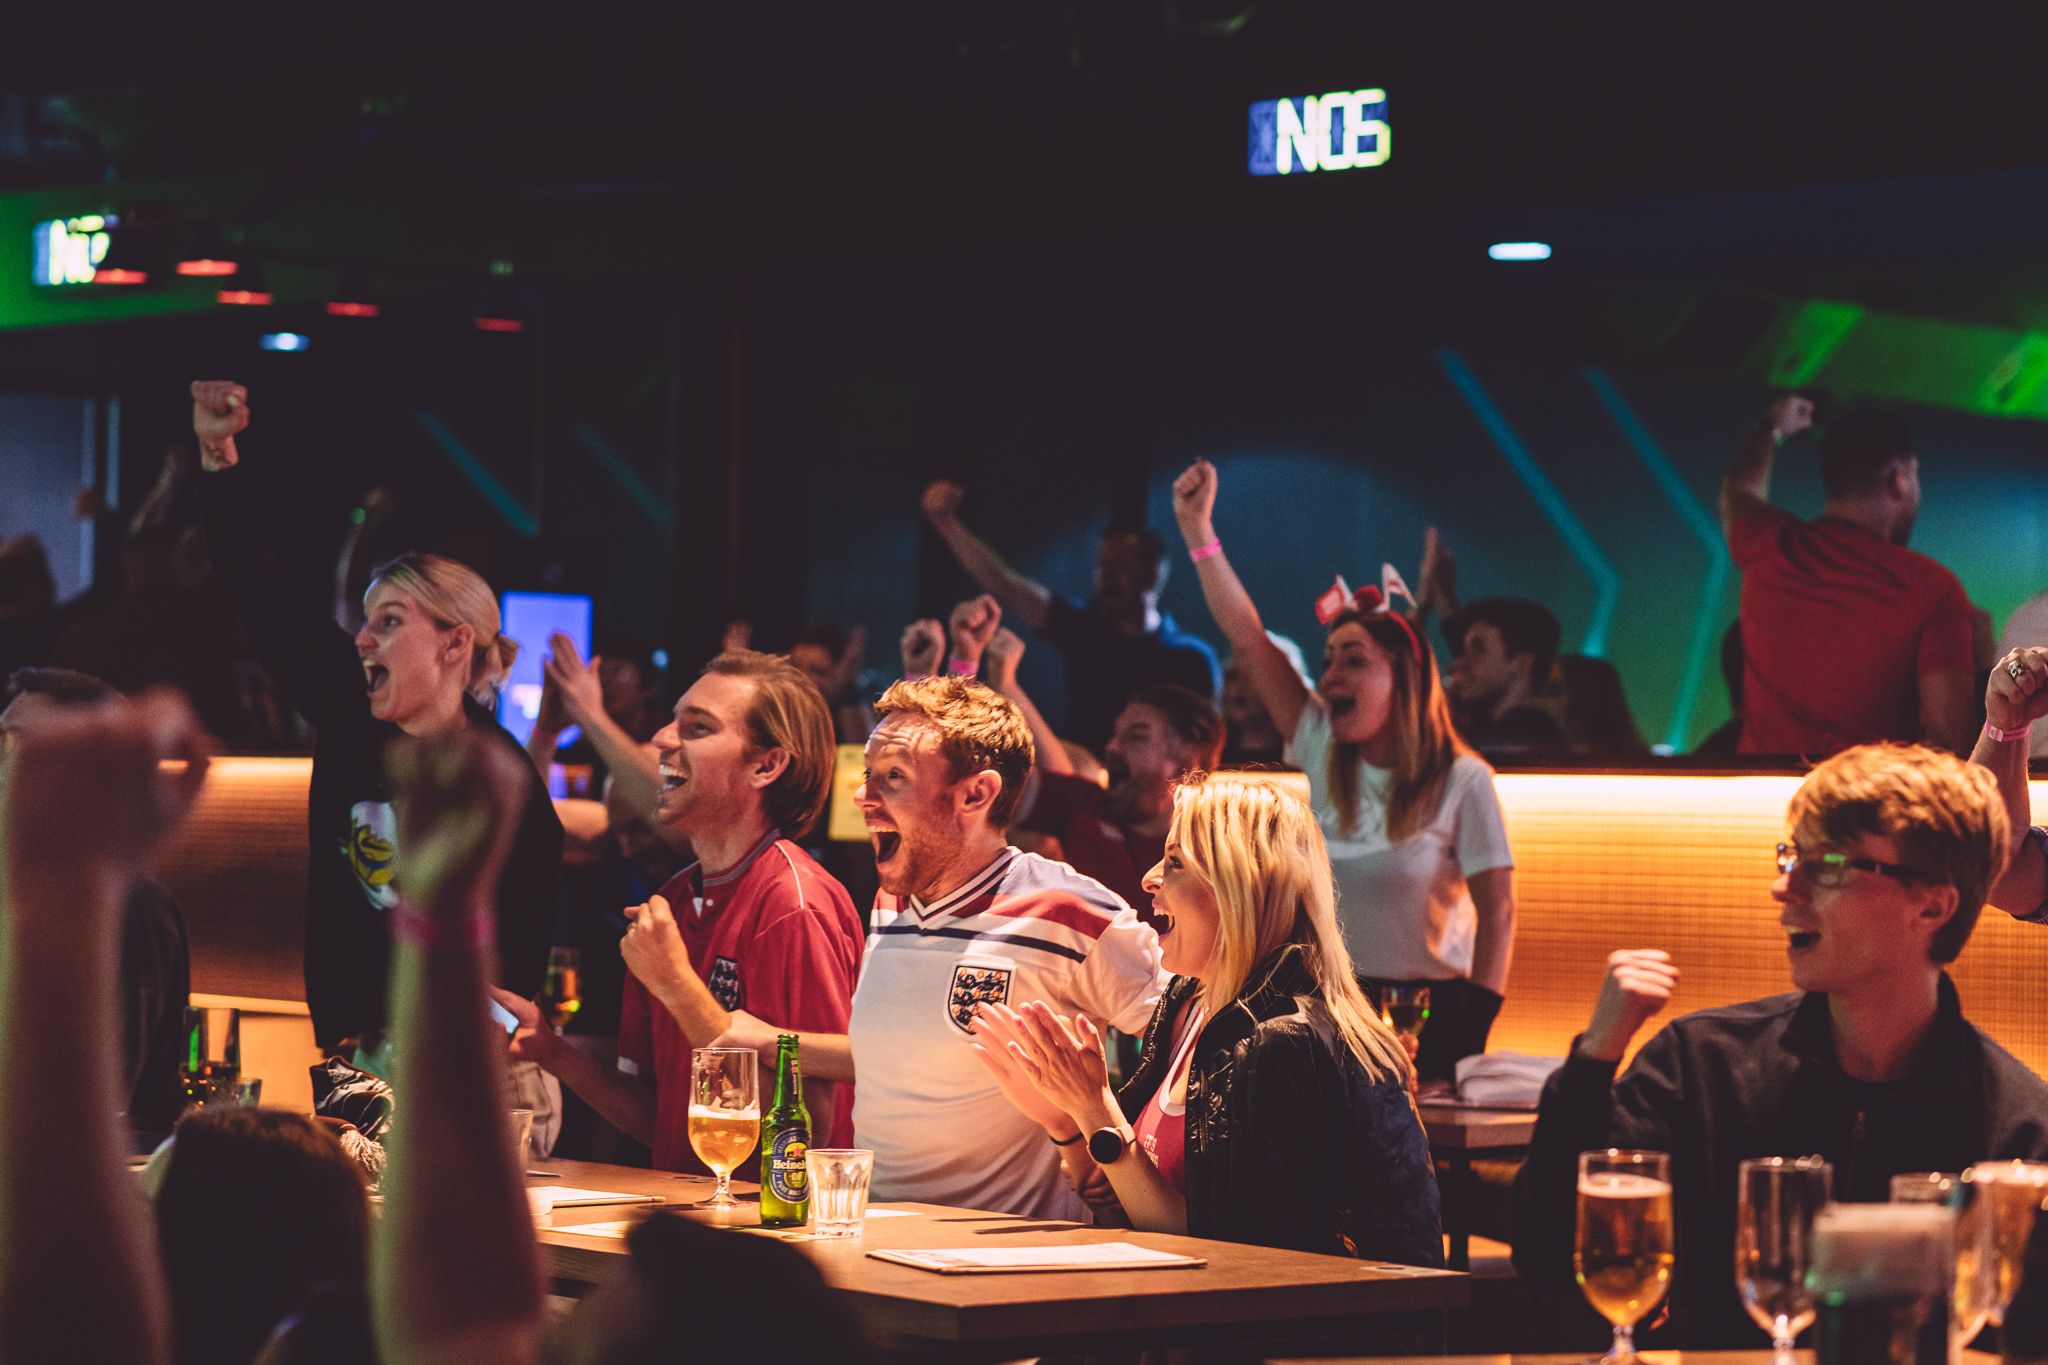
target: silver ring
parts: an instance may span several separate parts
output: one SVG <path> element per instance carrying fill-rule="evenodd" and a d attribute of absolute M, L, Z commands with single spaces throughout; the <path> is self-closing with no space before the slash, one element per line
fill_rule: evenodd
<path fill-rule="evenodd" d="M 2017 659 L 2007 661 L 2006 670 L 2013 680 L 2018 681 L 2023 677 L 2026 671 Z"/>

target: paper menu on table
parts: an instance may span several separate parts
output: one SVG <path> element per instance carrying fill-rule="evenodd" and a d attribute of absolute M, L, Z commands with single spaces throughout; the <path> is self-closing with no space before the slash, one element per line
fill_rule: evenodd
<path fill-rule="evenodd" d="M 657 1196 L 598 1190 L 556 1185 L 529 1186 L 528 1195 L 546 1195 L 551 1207 L 560 1208 L 616 1204 L 655 1204 L 664 1202 Z"/>
<path fill-rule="evenodd" d="M 1207 1265 L 1203 1259 L 1120 1242 L 1044 1247 L 959 1248 L 869 1251 L 869 1257 L 943 1274 L 1044 1272 L 1054 1271 L 1198 1268 Z"/>

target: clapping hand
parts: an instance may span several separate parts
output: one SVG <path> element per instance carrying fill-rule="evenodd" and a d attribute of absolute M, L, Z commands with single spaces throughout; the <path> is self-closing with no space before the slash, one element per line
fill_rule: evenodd
<path fill-rule="evenodd" d="M 585 664 L 573 642 L 565 633 L 557 632 L 549 636 L 550 652 L 545 663 L 544 704 L 547 684 L 553 684 L 557 691 L 562 708 L 575 723 L 588 728 L 596 717 L 605 713 L 601 679 L 598 669 L 603 659 L 595 656 Z"/>
<path fill-rule="evenodd" d="M 1122 1121 L 1108 1082 L 1105 1047 L 1098 1029 L 1083 1015 L 1071 1019 L 1057 1014 L 1041 1001 L 1032 1001 L 1017 1009 L 994 1003 L 983 1004 L 977 1014 L 977 1034 L 1005 1051 L 1007 1058 L 1045 1101 L 1058 1108 L 1083 1132 Z"/>
<path fill-rule="evenodd" d="M 202 467 L 208 472 L 217 472 L 231 467 L 239 461 L 233 438 L 248 427 L 250 417 L 247 389 L 231 381 L 195 381 L 190 387 L 193 404 L 193 424 L 200 446 Z"/>
<path fill-rule="evenodd" d="M 1025 1068 L 1022 1058 L 1010 1049 L 1009 1042 L 1017 1036 L 1015 1027 L 995 1012 L 1013 1013 L 999 1005 L 983 1004 L 975 1012 L 970 1028 L 977 1041 L 971 1045 L 973 1051 L 990 1072 L 1006 1099 L 1023 1114 L 1056 1138 L 1065 1139 L 1078 1131 L 1077 1126 L 1061 1107 L 1042 1092 Z"/>

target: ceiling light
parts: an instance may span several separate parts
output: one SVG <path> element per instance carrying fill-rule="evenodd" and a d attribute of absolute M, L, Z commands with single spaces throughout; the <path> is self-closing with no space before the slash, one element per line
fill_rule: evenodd
<path fill-rule="evenodd" d="M 1540 242 L 1499 242 L 1488 247 L 1488 256 L 1495 261 L 1537 261 L 1549 259 L 1552 254 L 1552 249 L 1549 244 Z"/>

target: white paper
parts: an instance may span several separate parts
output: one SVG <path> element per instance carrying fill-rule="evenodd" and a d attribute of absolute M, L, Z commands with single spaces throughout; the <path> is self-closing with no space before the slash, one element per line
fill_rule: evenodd
<path fill-rule="evenodd" d="M 891 1257 L 921 1263 L 935 1269 L 1027 1270 L 1048 1267 L 1079 1267 L 1091 1269 L 1127 1269 L 1188 1263 L 1189 1257 L 1120 1241 L 1103 1243 L 1039 1247 L 976 1247 L 933 1249 L 891 1249 Z"/>
<path fill-rule="evenodd" d="M 552 1207 L 557 1208 L 614 1204 L 641 1204 L 662 1202 L 655 1196 L 572 1187 L 560 1185 L 529 1186 L 529 1195 L 546 1195 Z"/>
<path fill-rule="evenodd" d="M 554 1227 L 548 1230 L 577 1235 L 613 1239 L 625 1239 L 639 1224 L 639 1220 L 615 1220 Z"/>

